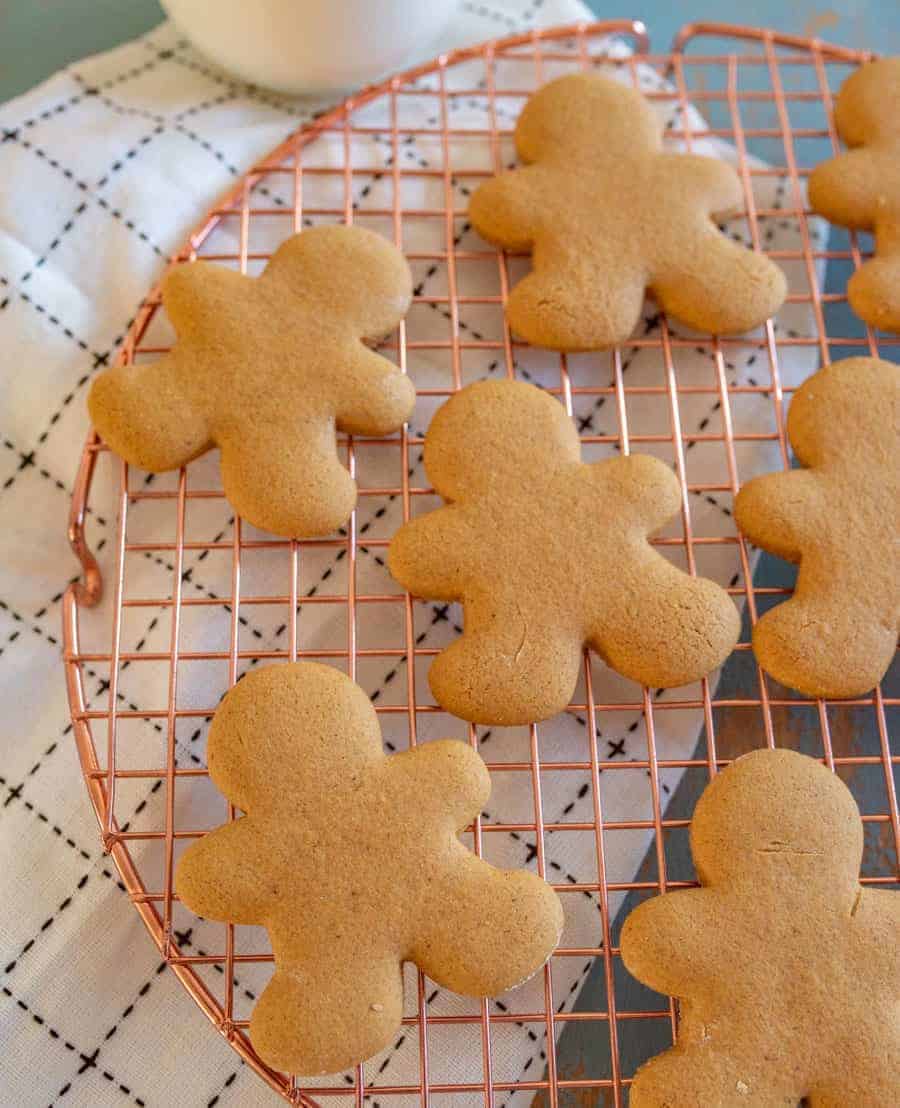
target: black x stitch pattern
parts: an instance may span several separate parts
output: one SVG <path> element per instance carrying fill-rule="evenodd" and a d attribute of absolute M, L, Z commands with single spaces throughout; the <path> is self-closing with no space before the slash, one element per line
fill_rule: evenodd
<path fill-rule="evenodd" d="M 19 284 L 23 285 L 31 279 L 35 271 L 44 266 L 48 259 L 77 224 L 78 217 L 88 210 L 88 200 L 82 200 L 62 226 L 43 252 L 19 279 Z M 134 158 L 157 136 L 163 133 L 162 126 L 157 125 L 152 131 L 142 137 L 136 144 L 129 148 L 114 161 L 107 172 L 97 180 L 94 188 L 99 191 L 106 186 L 112 177 Z M 134 231 L 141 240 L 149 244 L 159 257 L 165 257 L 164 253 L 150 238 L 146 233 L 137 229 L 133 222 L 126 218 L 122 221 L 128 229 Z M 116 209 L 110 208 L 108 201 L 96 192 L 93 197 L 97 205 L 109 211 L 115 218 L 121 218 L 121 213 Z"/>
<path fill-rule="evenodd" d="M 0 989 L 3 995 L 14 1003 L 18 1009 L 30 1017 L 31 1021 L 46 1032 L 52 1040 L 59 1043 L 66 1051 L 77 1057 L 79 1061 L 78 1075 L 96 1066 L 96 1052 L 92 1055 L 87 1055 L 52 1026 L 46 1019 L 13 993 L 7 986 L 3 985 Z M 106 1069 L 99 1070 L 103 1078 L 140 1108 L 145 1108 L 146 1101 L 133 1093 L 131 1088 L 120 1081 Z M 57 1091 L 55 1100 L 59 1100 L 67 1094 L 72 1087 L 72 1082 L 68 1081 Z"/>
<path fill-rule="evenodd" d="M 17 626 L 7 637 L 5 644 L 0 647 L 0 654 L 18 639 L 21 627 L 29 628 L 33 633 L 47 642 L 54 647 L 58 646 L 59 640 L 53 635 L 44 631 L 37 623 L 32 623 L 20 613 L 11 607 L 4 601 L 0 599 L 0 609 L 10 617 Z"/>
<path fill-rule="evenodd" d="M 97 186 L 93 187 L 41 147 L 20 136 L 14 139 L 24 149 L 30 152 L 59 172 L 78 189 L 92 197 L 96 204 L 134 233 L 154 251 L 159 258 L 165 259 L 167 256 L 145 231 L 138 228 L 133 221 L 118 208 L 112 206 L 105 198 L 94 191 Z M 149 142 L 153 134 L 144 143 Z"/>
<path fill-rule="evenodd" d="M 71 907 L 76 897 L 88 884 L 93 873 L 93 869 L 89 869 L 78 880 L 73 891 L 60 902 L 52 913 L 44 919 L 39 928 L 23 945 L 16 956 L 3 966 L 2 975 L 9 975 L 15 970 L 22 958 L 28 954 L 39 940 L 53 925 L 59 916 Z M 85 855 L 84 851 L 68 839 L 60 829 L 59 832 L 48 816 L 38 810 L 31 802 L 22 796 L 24 782 L 15 787 L 9 787 L 4 780 L 0 778 L 0 784 L 7 788 L 8 794 L 4 807 L 15 801 L 21 801 L 26 810 L 30 812 L 41 822 L 50 827 L 53 832 L 81 856 Z M 121 830 L 127 830 L 135 816 L 143 810 L 151 796 L 160 791 L 163 781 L 157 780 L 143 799 L 139 802 L 130 819 L 122 823 Z M 100 875 L 115 883 L 121 892 L 125 892 L 124 886 L 114 874 L 109 866 L 104 863 L 97 868 Z M 92 855 L 86 855 L 89 860 Z"/>

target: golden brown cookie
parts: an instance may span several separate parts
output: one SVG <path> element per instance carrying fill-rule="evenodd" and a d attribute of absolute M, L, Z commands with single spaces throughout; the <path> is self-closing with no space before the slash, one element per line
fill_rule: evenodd
<path fill-rule="evenodd" d="M 847 288 L 851 308 L 867 323 L 887 331 L 900 332 L 900 58 L 887 58 L 867 63 L 845 80 L 838 95 L 834 117 L 841 137 L 853 149 L 817 166 L 809 178 L 809 198 L 812 208 L 833 222 L 849 229 L 875 232 L 875 258 L 865 263 L 849 280 Z"/>
<path fill-rule="evenodd" d="M 452 713 L 473 722 L 506 725 L 539 721 L 564 709 L 573 692 L 587 642 L 617 671 L 649 686 L 676 686 L 696 681 L 725 660 L 740 632 L 736 608 L 726 593 L 710 580 L 688 576 L 659 554 L 646 540 L 681 508 L 680 483 L 664 463 L 647 455 L 630 455 L 592 464 L 581 463 L 579 436 L 562 406 L 551 395 L 520 381 L 482 381 L 464 388 L 437 411 L 426 436 L 424 456 L 428 478 L 448 505 L 411 521 L 397 532 L 389 548 L 389 568 L 396 579 L 414 595 L 463 602 L 466 632 L 434 661 L 428 679 L 437 701 Z"/>
<path fill-rule="evenodd" d="M 647 986 L 681 999 L 677 1044 L 639 1069 L 630 1092 L 630 1108 L 795 1108 L 804 1097 L 811 1108 L 883 1108 L 900 1102 L 900 893 L 861 887 L 858 877 L 863 847 L 863 826 L 853 797 L 840 779 L 815 760 L 788 750 L 758 750 L 741 758 L 715 778 L 698 802 L 690 830 L 691 847 L 701 889 L 670 893 L 645 902 L 627 917 L 621 936 L 622 957 L 628 970 Z"/>
<path fill-rule="evenodd" d="M 364 691 L 335 669 L 311 662 L 268 667 L 247 676 L 228 693 L 212 721 L 207 760 L 212 780 L 244 815 L 208 834 L 184 852 L 176 873 L 176 892 L 190 909 L 206 918 L 267 927 L 272 943 L 277 971 L 251 1014 L 250 1037 L 262 1060 L 279 1069 L 307 1075 L 336 1072 L 376 1054 L 396 1036 L 403 1010 L 402 961 L 411 960 L 440 985 L 467 995 L 494 996 L 524 981 L 543 965 L 559 941 L 563 923 L 561 904 L 552 889 L 533 873 L 496 870 L 463 846 L 456 834 L 478 816 L 491 791 L 488 771 L 471 746 L 452 740 L 431 741 L 400 754 L 384 755 L 377 715 Z"/>
<path fill-rule="evenodd" d="M 471 222 L 486 239 L 509 250 L 532 250 L 533 272 L 514 287 L 506 313 L 513 330 L 535 345 L 568 351 L 604 348 L 627 340 L 638 320 L 647 288 L 666 312 L 702 332 L 739 333 L 761 324 L 782 305 L 787 291 L 783 272 L 762 254 L 751 252 L 723 235 L 714 224 L 715 217 L 744 209 L 742 187 L 734 170 L 715 158 L 663 152 L 660 122 L 639 92 L 593 73 L 565 76 L 542 87 L 525 105 L 514 133 L 519 156 L 527 165 L 490 180 L 477 189 L 468 208 Z"/>
<path fill-rule="evenodd" d="M 403 255 L 383 237 L 356 227 L 322 226 L 289 238 L 275 252 L 261 276 L 255 279 L 207 262 L 174 267 L 163 280 L 163 300 L 179 339 L 170 353 L 154 363 L 116 367 L 101 374 L 88 396 L 91 419 L 103 439 L 130 463 L 154 472 L 176 469 L 216 445 L 221 448 L 222 479 L 226 496 L 245 519 L 260 527 L 285 537 L 329 534 L 346 520 L 356 503 L 356 485 L 338 458 L 335 429 L 362 435 L 384 435 L 398 430 L 413 409 L 414 387 L 395 365 L 362 343 L 385 335 L 403 318 L 411 299 L 411 276 Z"/>
<path fill-rule="evenodd" d="M 786 429 L 796 457 L 808 468 L 764 475 L 747 482 L 735 499 L 735 517 L 739 527 L 754 544 L 799 565 L 794 597 L 765 613 L 754 628 L 753 645 L 759 663 L 781 683 L 810 696 L 852 697 L 870 690 L 883 676 L 896 650 L 900 612 L 900 367 L 887 362 L 864 357 L 848 359 L 821 369 L 796 392 L 789 410 Z"/>

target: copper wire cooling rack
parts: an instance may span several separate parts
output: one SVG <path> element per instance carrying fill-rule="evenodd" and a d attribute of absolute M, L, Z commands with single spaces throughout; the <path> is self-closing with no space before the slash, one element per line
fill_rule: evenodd
<path fill-rule="evenodd" d="M 642 24 L 620 21 L 533 32 L 455 53 L 363 92 L 308 125 L 257 166 L 204 219 L 172 264 L 203 257 L 256 273 L 279 240 L 311 222 L 366 221 L 404 246 L 418 279 L 414 308 L 388 346 L 432 408 L 476 374 L 528 375 L 530 352 L 504 329 L 501 312 L 518 260 L 463 236 L 466 191 L 511 160 L 510 132 L 524 97 L 552 76 L 606 61 L 647 90 L 647 73 L 658 77 L 648 95 L 673 107 L 669 138 L 689 146 L 712 138 L 731 145 L 745 189 L 748 241 L 806 276 L 804 290 L 790 297 L 811 323 L 807 330 L 768 325 L 755 337 L 731 340 L 683 335 L 659 317 L 624 348 L 586 361 L 540 352 L 546 384 L 573 413 L 603 407 L 605 425 L 579 419 L 586 450 L 652 450 L 670 459 L 683 487 L 682 519 L 659 543 L 691 571 L 702 572 L 706 556 L 729 552 L 738 567 L 728 586 L 745 616 L 741 642 L 719 679 L 665 697 L 622 681 L 610 689 L 598 660 L 586 654 L 583 681 L 568 712 L 590 738 L 563 757 L 547 754 L 551 724 L 526 729 L 519 755 L 494 760 L 485 733 L 462 729 L 488 762 L 495 785 L 517 789 L 518 817 L 500 823 L 478 820 L 469 841 L 488 856 L 498 832 L 529 841 L 528 859 L 565 899 L 589 897 L 593 935 L 566 935 L 534 989 L 446 1014 L 429 1014 L 429 983 L 411 976 L 403 1031 L 416 1055 L 415 1080 L 392 1085 L 390 1070 L 366 1065 L 333 1081 L 305 1082 L 270 1070 L 255 1055 L 247 1037 L 246 975 L 272 971 L 266 942 L 246 947 L 242 928 L 210 924 L 205 948 L 193 943 L 171 882 L 179 850 L 203 830 L 192 811 L 194 790 L 210 790 L 203 754 L 204 730 L 220 696 L 251 664 L 298 658 L 324 659 L 355 676 L 379 661 L 396 679 L 375 706 L 397 746 L 461 730 L 430 701 L 423 673 L 437 647 L 419 628 L 424 604 L 387 585 L 369 585 L 368 566 L 381 564 L 390 535 L 377 530 L 387 504 L 404 520 L 431 504 L 417 459 L 427 412 L 396 438 L 344 442 L 348 465 L 360 484 L 360 506 L 341 535 L 313 541 L 280 541 L 231 520 L 213 461 L 202 460 L 169 480 L 132 473 L 92 435 L 85 444 L 72 505 L 69 535 L 84 572 L 64 600 L 65 664 L 75 739 L 101 833 L 133 904 L 166 961 L 218 1030 L 271 1087 L 295 1104 L 333 1096 L 386 1103 L 448 1100 L 505 1105 L 515 1097 L 624 1104 L 636 1062 L 668 1044 L 678 1025 L 675 1003 L 636 993 L 621 964 L 617 943 L 621 911 L 643 897 L 691 883 L 682 848 L 693 803 L 708 778 L 735 756 L 757 745 L 790 745 L 822 758 L 852 786 L 866 821 L 865 883 L 896 884 L 900 820 L 888 725 L 900 702 L 887 684 L 849 703 L 810 701 L 774 684 L 758 670 L 749 647 L 749 628 L 759 612 L 789 593 L 790 576 L 761 568 L 730 522 L 727 506 L 741 481 L 744 450 L 767 443 L 781 465 L 790 463 L 783 419 L 794 385 L 784 381 L 784 364 L 798 350 L 823 363 L 856 351 L 896 359 L 898 341 L 866 330 L 846 309 L 845 280 L 871 246 L 855 236 L 817 237 L 803 186 L 812 164 L 840 148 L 832 113 L 834 90 L 865 54 L 765 31 L 708 24 L 684 28 L 667 55 L 651 55 Z M 167 344 L 157 290 L 152 290 L 120 353 L 121 363 L 156 356 Z M 536 1064 L 512 1074 L 499 1072 L 495 1044 L 511 1024 L 542 1045 Z M 552 861 L 549 844 L 569 834 L 588 836 L 594 879 L 576 881 Z M 544 808 L 550 777 L 578 779 L 587 813 L 576 823 Z M 658 738 L 678 714 L 695 719 L 698 744 L 687 756 L 668 757 Z M 647 855 L 633 873 L 609 872 L 613 838 L 630 832 L 643 836 Z M 648 805 L 611 815 L 605 797 L 635 771 L 648 786 Z M 117 539 L 102 567 L 92 554 L 91 515 L 118 513 Z M 455 1077 L 434 1072 L 431 1047 L 448 1027 L 461 1035 Z M 635 351 L 650 351 L 659 369 L 659 384 L 632 385 L 627 366 Z M 695 448 L 717 452 L 726 477 L 714 482 L 691 468 Z M 586 967 L 570 1000 L 560 1004 L 554 988 L 574 958 Z M 704 355 L 709 380 L 683 381 L 678 362 L 687 350 Z M 793 221 L 797 248 L 772 249 L 768 221 Z M 766 175 L 780 180 L 779 204 L 763 210 L 753 189 Z M 696 507 L 707 500 L 723 506 L 716 530 L 699 533 Z M 659 403 L 664 421 L 650 430 L 634 423 L 634 405 Z M 159 698 L 134 702 L 133 675 L 152 673 Z M 374 612 L 395 614 L 397 633 L 372 641 Z M 700 395 L 715 417 L 686 427 L 683 412 Z M 630 759 L 593 737 L 628 731 Z M 446 368 L 444 382 L 416 377 L 420 357 Z M 190 671 L 207 665 L 206 700 L 191 695 Z M 767 430 L 746 431 L 742 413 L 751 405 L 768 420 Z M 740 345 L 755 375 L 735 377 L 730 359 Z M 221 567 L 219 588 L 196 583 L 214 562 Z M 338 643 L 305 628 L 340 625 Z M 705 130 L 687 124 L 689 103 L 707 119 Z M 474 126 L 459 124 L 461 104 L 480 114 Z M 488 294 L 472 276 L 477 267 L 495 283 Z M 464 320 L 493 313 L 496 331 Z M 258 568 L 277 558 L 276 586 Z M 373 146 L 383 153 L 380 166 L 366 161 Z"/>

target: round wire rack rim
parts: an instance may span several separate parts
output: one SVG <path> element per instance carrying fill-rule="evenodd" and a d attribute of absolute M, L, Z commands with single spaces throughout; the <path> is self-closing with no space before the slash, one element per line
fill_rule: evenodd
<path fill-rule="evenodd" d="M 158 834 L 122 831 L 113 820 L 112 791 L 120 779 L 157 776 L 165 781 L 170 802 L 177 778 L 203 775 L 204 770 L 177 766 L 171 752 L 166 767 L 148 766 L 134 772 L 99 762 L 92 723 L 113 718 L 158 718 L 167 721 L 171 746 L 176 719 L 209 715 L 209 709 L 179 709 L 173 696 L 168 707 L 157 712 L 118 710 L 112 688 L 108 713 L 88 708 L 82 670 L 92 657 L 101 662 L 108 657 L 110 666 L 126 657 L 119 644 L 117 629 L 129 604 L 118 581 L 113 648 L 109 653 L 80 650 L 79 610 L 99 603 L 103 587 L 100 568 L 85 539 L 85 525 L 96 462 L 106 449 L 93 433 L 86 443 L 77 474 L 69 522 L 69 539 L 82 568 L 82 578 L 67 589 L 62 600 L 66 679 L 74 733 L 86 786 L 100 827 L 103 845 L 114 861 L 130 899 L 158 949 L 191 996 L 241 1057 L 275 1090 L 292 1104 L 313 1107 L 312 1097 L 351 1096 L 361 1108 L 365 1096 L 415 1095 L 425 1104 L 432 1093 L 466 1092 L 483 1096 L 487 1108 L 491 1108 L 495 1093 L 522 1090 L 546 1093 L 551 1108 L 557 1108 L 559 1094 L 567 1090 L 608 1089 L 617 1107 L 631 1079 L 620 1071 L 616 1029 L 619 1021 L 664 1020 L 675 1030 L 675 1004 L 658 1011 L 616 1011 L 611 961 L 618 951 L 611 939 L 607 894 L 686 888 L 694 883 L 667 879 L 660 845 L 663 831 L 684 829 L 690 821 L 663 817 L 659 785 L 660 770 L 698 768 L 713 773 L 729 760 L 717 755 L 714 738 L 708 737 L 708 758 L 666 759 L 659 756 L 654 745 L 653 713 L 660 709 L 645 691 L 642 701 L 607 706 L 594 701 L 589 665 L 585 673 L 587 699 L 575 707 L 586 715 L 591 733 L 596 729 L 596 715 L 604 710 L 632 709 L 645 714 L 648 757 L 630 765 L 651 775 L 653 819 L 605 821 L 594 791 L 595 822 L 580 821 L 578 830 L 595 832 L 600 880 L 559 887 L 574 892 L 597 892 L 604 941 L 596 946 L 566 946 L 559 957 L 591 957 L 603 959 L 609 1002 L 605 1009 L 584 1013 L 555 1012 L 549 967 L 544 970 L 544 1010 L 522 1013 L 531 1022 L 544 1023 L 548 1047 L 547 1075 L 539 1080 L 502 1081 L 491 1078 L 491 1026 L 514 1020 L 516 1013 L 499 1016 L 484 1005 L 472 1022 L 482 1027 L 483 1080 L 455 1084 L 430 1080 L 428 1069 L 428 1027 L 454 1020 L 427 1014 L 421 975 L 419 981 L 417 1016 L 404 1018 L 405 1026 L 417 1028 L 422 1069 L 418 1085 L 367 1086 L 362 1065 L 357 1067 L 352 1085 L 298 1087 L 295 1078 L 272 1070 L 256 1056 L 246 1035 L 247 1021 L 235 1018 L 230 999 L 234 964 L 242 964 L 246 957 L 234 949 L 233 932 L 230 928 L 224 957 L 198 958 L 182 951 L 172 923 L 172 891 L 149 892 L 128 845 Z M 246 227 L 252 212 L 249 201 L 251 190 L 269 173 L 298 171 L 282 164 L 319 136 L 334 130 L 346 132 L 352 112 L 382 95 L 400 95 L 402 88 L 429 74 L 438 74 L 441 84 L 432 94 L 440 98 L 457 94 L 446 89 L 443 78 L 448 68 L 467 60 L 505 58 L 524 46 L 547 60 L 578 61 L 573 55 L 546 48 L 555 41 L 572 37 L 583 43 L 587 36 L 621 35 L 631 39 L 635 53 L 620 64 L 633 66 L 640 60 L 661 64 L 676 80 L 678 100 L 687 100 L 683 77 L 686 46 L 701 35 L 762 44 L 763 53 L 690 54 L 691 64 L 715 63 L 729 70 L 729 96 L 736 96 L 734 81 L 739 65 L 767 66 L 771 76 L 775 47 L 796 51 L 779 57 L 780 64 L 815 64 L 819 78 L 819 92 L 811 96 L 821 99 L 830 118 L 831 101 L 822 79 L 822 60 L 856 64 L 873 56 L 814 39 L 716 22 L 689 24 L 676 35 L 670 55 L 650 54 L 647 30 L 640 21 L 617 20 L 538 30 L 450 53 L 361 91 L 296 132 L 266 158 L 257 163 L 204 217 L 170 260 L 175 263 L 192 259 L 223 219 L 240 215 L 242 222 L 241 249 L 236 258 L 244 268 L 253 254 L 248 250 Z M 900 760 L 890 753 L 884 711 L 900 703 L 878 690 L 849 704 L 875 711 L 882 748 L 880 755 L 845 757 L 834 753 L 829 735 L 828 703 L 771 695 L 761 680 L 759 698 L 715 698 L 704 681 L 702 695 L 670 706 L 702 711 L 710 723 L 714 707 L 749 708 L 764 712 L 767 743 L 774 744 L 771 709 L 805 706 L 818 714 L 828 766 L 882 766 L 889 789 L 890 812 L 866 814 L 866 825 L 876 828 L 890 822 L 898 838 L 898 814 L 890 769 Z M 555 1024 L 589 1022 L 593 1019 L 609 1026 L 612 1075 L 596 1079 L 562 1076 L 556 1071 Z M 657 880 L 612 881 L 603 870 L 603 832 L 628 829 L 654 832 L 660 872 Z M 176 566 L 172 596 L 160 601 L 174 610 L 172 652 L 160 656 L 173 664 L 191 656 L 177 647 L 177 612 L 193 598 L 182 598 L 179 584 L 184 552 L 193 546 L 184 538 L 184 509 L 194 493 L 182 472 L 177 492 L 158 497 L 176 503 L 179 524 L 175 543 L 154 546 L 171 552 Z M 544 873 L 543 836 L 546 831 L 564 832 L 563 823 L 544 819 L 540 802 L 540 774 L 557 766 L 539 759 L 536 731 L 531 729 L 531 761 L 512 764 L 491 763 L 492 770 L 520 770 L 533 775 L 535 821 L 507 825 L 536 833 L 539 871 Z M 800 343 L 818 345 L 825 358 L 832 344 L 849 342 L 828 336 L 820 312 L 829 297 L 815 287 L 811 299 L 817 318 L 818 339 L 775 339 L 771 331 L 759 343 L 773 358 L 776 347 Z M 159 283 L 146 297 L 117 358 L 119 365 L 133 357 L 159 304 Z M 197 972 L 206 964 L 225 968 L 226 1002 L 219 1001 Z M 790 95 L 777 79 L 768 95 L 780 109 L 780 131 L 789 137 L 792 126 L 784 111 Z M 573 761 L 570 766 L 589 773 L 595 787 L 600 771 L 620 764 L 601 760 L 593 747 L 590 761 Z M 168 881 L 171 877 L 171 850 L 175 840 L 190 836 L 191 829 L 178 829 L 169 821 L 161 837 L 170 855 Z M 232 541 L 221 546 L 232 551 L 238 575 L 241 550 L 255 548 L 254 540 L 242 540 L 238 524 Z M 121 519 L 138 496 L 129 488 L 124 465 L 118 503 Z M 242 657 L 266 657 L 266 652 L 241 652 L 234 633 L 232 647 L 224 657 L 233 672 Z M 383 713 L 434 712 L 433 706 L 408 704 L 378 706 Z M 220 599 L 231 608 L 235 631 L 238 605 L 249 601 L 237 591 Z M 830 256 L 828 251 L 814 251 L 807 240 L 800 254 L 812 274 L 813 258 Z M 128 542 L 123 524 L 116 551 L 121 566 L 125 554 L 141 545 Z M 609 391 L 623 405 L 625 394 L 620 361 L 616 363 L 616 384 Z M 797 185 L 802 171 L 789 151 L 783 170 Z M 354 660 L 365 655 L 351 635 L 347 650 L 333 655 Z M 772 386 L 777 410 L 791 390 L 782 386 L 776 375 Z M 680 450 L 690 438 L 673 427 L 672 436 L 660 436 Z M 734 592 L 746 594 L 751 614 L 755 614 L 754 595 L 764 593 L 746 584 Z M 731 449 L 740 436 L 729 426 L 717 439 Z M 505 342 L 479 345 L 503 350 L 509 360 L 516 344 L 506 336 Z M 681 340 L 665 333 L 664 343 L 667 362 Z M 297 609 L 296 573 L 290 593 L 276 598 Z M 272 656 L 304 657 L 293 638 L 289 649 Z M 477 845 L 491 828 L 477 821 L 473 829 Z M 662 391 L 676 398 L 681 394 L 670 371 L 668 384 Z M 569 403 L 577 391 L 567 379 L 559 388 Z M 738 152 L 749 180 L 742 134 L 736 134 Z M 405 501 L 422 491 L 404 483 L 399 490 Z M 890 884 L 895 878 L 873 875 L 863 879 L 869 884 Z M 702 545 L 705 538 L 687 533 L 687 546 Z M 855 242 L 848 254 L 858 265 L 861 254 Z M 404 450 L 420 438 L 404 432 Z M 774 437 L 785 451 L 782 422 Z M 719 384 L 726 406 L 733 390 Z M 411 601 L 407 601 L 407 636 L 411 626 Z M 723 342 L 715 341 L 716 356 L 721 362 Z M 872 348 L 872 337 L 852 341 Z M 297 544 L 287 541 L 277 544 L 295 551 Z M 725 536 L 711 536 L 713 543 L 726 542 Z M 352 522 L 349 543 L 357 541 Z M 824 134 L 834 136 L 832 123 Z M 797 206 L 798 220 L 806 214 Z M 349 161 L 344 174 L 353 174 Z M 213 489 L 203 495 L 219 496 Z"/>

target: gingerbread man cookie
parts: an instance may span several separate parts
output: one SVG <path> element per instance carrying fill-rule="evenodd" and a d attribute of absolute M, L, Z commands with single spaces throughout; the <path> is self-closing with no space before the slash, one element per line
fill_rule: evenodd
<path fill-rule="evenodd" d="M 854 799 L 840 779 L 815 760 L 789 750 L 758 750 L 741 758 L 714 779 L 697 804 L 690 830 L 692 854 L 702 888 L 663 895 L 645 902 L 627 917 L 621 936 L 622 957 L 628 970 L 649 987 L 681 999 L 677 1044 L 639 1069 L 630 1092 L 630 1108 L 795 1108 L 802 1100 L 812 1108 L 879 1108 L 900 1103 L 900 896 L 896 891 L 861 887 L 858 877 L 863 848 L 863 827 Z"/>
<path fill-rule="evenodd" d="M 715 158 L 663 152 L 660 122 L 639 92 L 593 73 L 565 76 L 542 87 L 525 105 L 515 131 L 517 151 L 526 165 L 486 182 L 474 193 L 469 208 L 470 221 L 486 239 L 505 248 L 532 251 L 533 272 L 515 286 L 506 308 L 510 327 L 532 344 L 563 350 L 584 350 L 608 347 L 626 341 L 638 321 L 647 288 L 666 312 L 702 332 L 740 333 L 765 322 L 784 302 L 787 287 L 782 270 L 763 255 L 742 247 L 717 230 L 715 217 L 744 209 L 742 187 L 734 170 Z"/>
<path fill-rule="evenodd" d="M 796 457 L 809 468 L 765 475 L 747 482 L 735 499 L 735 515 L 739 528 L 753 543 L 800 566 L 793 598 L 765 613 L 754 628 L 753 645 L 759 663 L 781 683 L 813 697 L 852 697 L 868 691 L 881 680 L 895 653 L 900 617 L 900 530 L 896 511 L 900 500 L 900 367 L 881 360 L 862 357 L 848 359 L 821 369 L 796 392 L 788 413 L 787 432 Z"/>
<path fill-rule="evenodd" d="M 532 976 L 550 956 L 562 933 L 563 917 L 558 897 L 539 877 L 525 871 L 498 871 L 465 848 L 456 835 L 480 813 L 491 791 L 488 771 L 471 746 L 452 740 L 432 741 L 399 754 L 385 756 L 376 712 L 364 691 L 335 669 L 311 662 L 269 667 L 247 676 L 228 693 L 214 717 L 207 744 L 211 779 L 244 815 L 208 834 L 184 852 L 176 872 L 176 893 L 192 911 L 211 919 L 266 926 L 272 942 L 277 970 L 252 1012 L 249 1036 L 260 1057 L 274 1068 L 307 1075 L 336 1072 L 376 1054 L 397 1036 L 403 1005 L 402 962 L 411 960 L 440 985 L 467 995 L 494 996 Z"/>
<path fill-rule="evenodd" d="M 845 80 L 836 99 L 835 119 L 840 136 L 851 150 L 816 167 L 809 178 L 810 206 L 832 222 L 849 229 L 875 232 L 875 258 L 865 263 L 848 281 L 848 297 L 853 310 L 867 323 L 887 331 L 900 332 L 900 58 L 887 58 L 867 63 Z"/>
<path fill-rule="evenodd" d="M 552 396 L 531 385 L 512 381 L 482 381 L 464 388 L 437 411 L 426 437 L 424 452 L 427 476 L 448 505 L 405 524 L 390 543 L 388 565 L 395 578 L 416 596 L 463 602 L 465 633 L 434 661 L 428 679 L 437 701 L 452 713 L 473 722 L 507 725 L 538 721 L 565 709 L 575 687 L 585 642 L 591 645 L 619 673 L 653 687 L 683 685 L 697 680 L 725 660 L 740 632 L 736 608 L 726 593 L 710 580 L 691 577 L 660 555 L 646 540 L 682 506 L 679 482 L 665 463 L 644 454 L 620 457 L 593 464 L 581 463 L 579 436 L 563 408 Z"/>
<path fill-rule="evenodd" d="M 330 226 L 307 230 L 283 242 L 258 279 L 207 262 L 175 266 L 163 281 L 162 298 L 179 338 L 169 355 L 149 364 L 119 366 L 100 375 L 89 396 L 90 417 L 103 439 L 129 462 L 154 472 L 176 469 L 216 445 L 221 448 L 222 480 L 227 497 L 242 516 L 255 525 L 283 536 L 315 536 L 329 533 L 345 522 L 356 502 L 356 485 L 338 458 L 335 429 L 365 435 L 384 435 L 398 430 L 411 412 L 415 397 L 413 385 L 395 365 L 362 343 L 385 335 L 403 318 L 411 299 L 411 276 L 403 255 L 383 237 L 356 227 Z"/>

